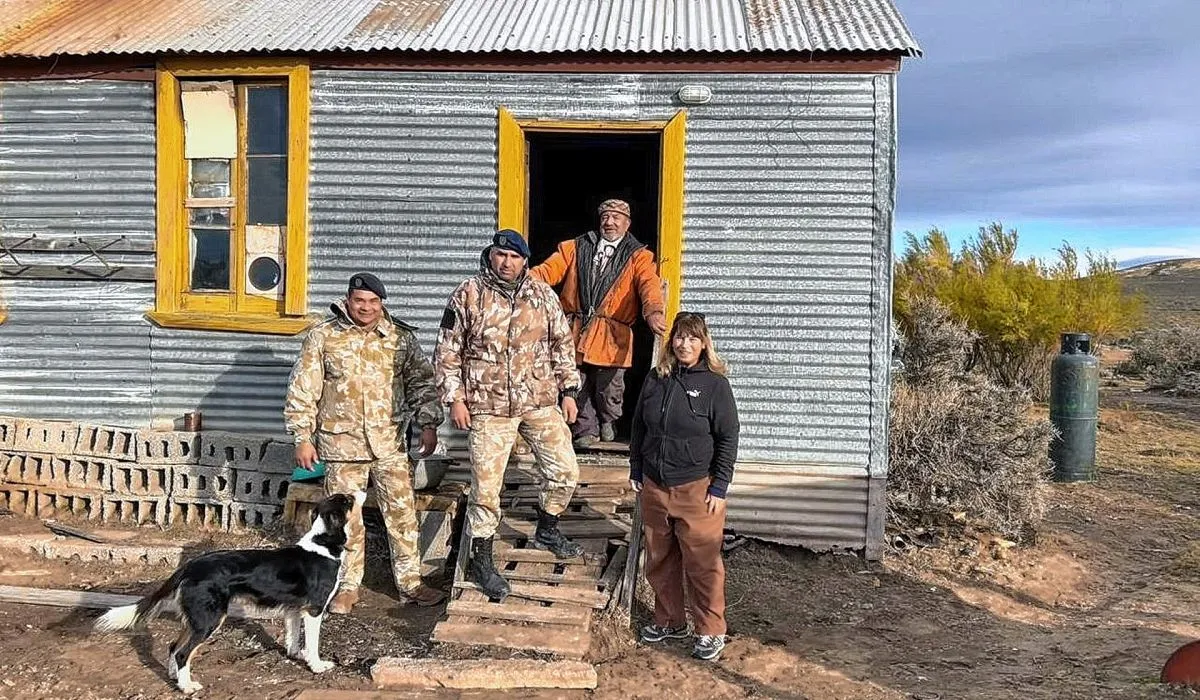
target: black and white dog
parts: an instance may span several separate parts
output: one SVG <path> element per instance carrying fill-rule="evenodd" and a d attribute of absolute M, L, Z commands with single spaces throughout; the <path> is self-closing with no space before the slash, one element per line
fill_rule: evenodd
<path fill-rule="evenodd" d="M 182 692 L 190 694 L 203 688 L 191 679 L 190 665 L 194 652 L 222 625 L 231 602 L 236 601 L 283 613 L 287 655 L 305 662 L 313 673 L 323 673 L 335 665 L 318 657 L 320 627 L 327 606 L 338 586 L 344 554 L 347 515 L 356 503 L 361 507 L 366 493 L 351 495 L 337 494 L 324 499 L 318 506 L 316 518 L 307 534 L 295 545 L 273 550 L 227 550 L 208 553 L 182 564 L 156 592 L 135 604 L 111 609 L 95 622 L 95 630 L 106 631 L 126 629 L 152 621 L 167 600 L 173 599 L 183 621 L 182 631 L 169 648 L 168 673 Z M 304 625 L 305 649 L 300 648 L 300 622 Z"/>

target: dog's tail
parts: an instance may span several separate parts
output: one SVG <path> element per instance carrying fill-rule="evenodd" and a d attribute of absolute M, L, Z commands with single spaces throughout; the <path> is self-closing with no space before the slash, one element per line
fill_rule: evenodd
<path fill-rule="evenodd" d="M 169 597 L 174 595 L 182 580 L 182 571 L 177 571 L 152 594 L 144 598 L 137 603 L 113 608 L 100 617 L 94 624 L 94 629 L 98 631 L 111 631 L 128 629 L 146 624 L 155 618 Z"/>

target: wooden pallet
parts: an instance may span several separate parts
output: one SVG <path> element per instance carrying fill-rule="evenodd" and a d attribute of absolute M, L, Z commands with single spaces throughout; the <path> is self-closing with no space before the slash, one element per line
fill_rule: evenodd
<path fill-rule="evenodd" d="M 561 517 L 560 528 L 586 551 L 580 558 L 560 562 L 549 552 L 533 548 L 531 541 L 536 527 L 537 479 L 530 466 L 519 463 L 509 467 L 500 499 L 505 514 L 493 546 L 496 563 L 513 590 L 503 603 L 490 602 L 466 576 L 470 540 L 463 526 L 451 599 L 444 619 L 435 626 L 432 637 L 434 641 L 540 652 L 571 659 L 583 658 L 590 645 L 592 611 L 608 606 L 626 565 L 627 540 L 633 523 L 629 513 L 634 497 L 627 484 L 627 466 L 582 466 L 579 485 L 568 509 Z"/>

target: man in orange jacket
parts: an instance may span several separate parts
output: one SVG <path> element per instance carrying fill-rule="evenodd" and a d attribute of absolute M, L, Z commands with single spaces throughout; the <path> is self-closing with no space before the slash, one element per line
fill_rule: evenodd
<path fill-rule="evenodd" d="M 553 255 L 530 271 L 533 276 L 554 287 L 562 285 L 559 295 L 564 312 L 571 323 L 576 349 L 576 358 L 583 380 L 579 398 L 579 416 L 572 429 L 576 447 L 587 448 L 602 440 L 608 442 L 615 440 L 614 422 L 621 416 L 624 397 L 624 372 L 633 363 L 633 325 L 641 313 L 654 333 L 661 335 L 666 331 L 662 283 L 657 273 L 653 253 L 630 233 L 631 213 L 629 204 L 619 199 L 607 199 L 599 207 L 599 233 L 591 231 L 575 239 L 562 242 Z"/>

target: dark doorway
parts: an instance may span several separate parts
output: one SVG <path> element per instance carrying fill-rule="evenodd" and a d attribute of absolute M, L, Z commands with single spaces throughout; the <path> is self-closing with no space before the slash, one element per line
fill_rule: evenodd
<path fill-rule="evenodd" d="M 552 254 L 559 243 L 596 229 L 598 225 L 597 207 L 606 198 L 620 198 L 630 203 L 632 214 L 631 233 L 658 256 L 659 184 L 661 139 L 658 133 L 634 134 L 528 132 L 529 204 L 528 235 L 534 264 L 540 263 Z M 639 391 L 652 361 L 654 336 L 642 318 L 634 326 L 635 340 L 633 366 L 627 371 L 624 414 L 616 426 L 619 439 L 628 440 L 630 421 Z"/>

